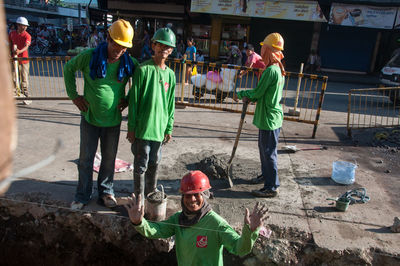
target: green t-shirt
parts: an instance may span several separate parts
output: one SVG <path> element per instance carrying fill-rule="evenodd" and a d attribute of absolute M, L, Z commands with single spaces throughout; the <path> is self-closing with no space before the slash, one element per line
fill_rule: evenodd
<path fill-rule="evenodd" d="M 129 103 L 128 126 L 128 131 L 135 131 L 135 137 L 140 139 L 154 141 L 162 142 L 164 138 L 165 134 L 171 134 L 173 129 L 175 104 L 175 91 L 176 81 L 175 74 L 168 66 L 164 70 L 157 66 L 152 59 L 141 64 L 135 71 L 132 86 L 129 92 Z"/>
<path fill-rule="evenodd" d="M 246 90 L 238 92 L 239 100 L 246 96 L 252 101 L 257 103 L 253 120 L 253 124 L 262 130 L 274 130 L 282 127 L 283 119 L 283 111 L 280 102 L 284 85 L 285 79 L 282 75 L 279 66 L 273 65 L 264 70 L 260 80 L 255 88 L 251 90 Z"/>
<path fill-rule="evenodd" d="M 175 235 L 176 254 L 178 265 L 205 265 L 209 266 L 216 265 L 223 265 L 223 249 L 224 247 L 231 253 L 236 255 L 243 256 L 251 252 L 251 250 L 258 236 L 259 229 L 252 232 L 247 224 L 243 225 L 242 235 L 240 236 L 223 218 L 213 211 L 210 211 L 196 224 L 190 227 L 180 227 L 178 219 L 181 212 L 177 212 L 168 219 L 161 222 L 150 222 L 143 218 L 141 225 L 135 226 L 136 230 L 145 237 L 156 239 L 157 238 L 167 238 Z"/>
<path fill-rule="evenodd" d="M 94 81 L 90 76 L 90 70 L 89 66 L 92 55 L 94 49 L 89 49 L 84 51 L 66 63 L 64 67 L 64 79 L 67 93 L 70 99 L 73 100 L 79 96 L 76 89 L 76 83 L 75 72 L 80 70 L 83 74 L 84 84 L 84 94 L 83 96 L 89 104 L 88 111 L 86 112 L 81 112 L 87 122 L 95 126 L 102 127 L 110 127 L 119 125 L 122 119 L 121 114 L 117 107 L 121 99 L 125 98 L 125 87 L 129 78 L 125 77 L 120 83 L 118 80 L 117 73 L 119 68 L 120 60 L 110 64 L 107 64 L 107 73 L 105 78 L 96 78 Z M 135 68 L 139 65 L 136 59 L 132 58 Z"/>

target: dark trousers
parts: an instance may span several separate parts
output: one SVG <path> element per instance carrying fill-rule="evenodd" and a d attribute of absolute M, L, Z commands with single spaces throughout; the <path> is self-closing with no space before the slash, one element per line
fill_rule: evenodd
<path fill-rule="evenodd" d="M 79 177 L 78 185 L 75 197 L 75 201 L 76 201 L 86 204 L 90 201 L 93 187 L 93 165 L 99 139 L 102 158 L 97 181 L 98 193 L 100 198 L 106 194 L 114 195 L 113 184 L 115 162 L 119 140 L 120 132 L 120 125 L 113 127 L 98 127 L 88 123 L 82 115 L 81 119 L 80 132 L 80 151 L 78 167 Z"/>
<path fill-rule="evenodd" d="M 260 156 L 262 172 L 264 179 L 264 189 L 276 191 L 280 184 L 278 176 L 277 157 L 277 149 L 279 136 L 280 132 L 280 128 L 273 130 L 259 130 L 259 134 L 258 141 Z"/>

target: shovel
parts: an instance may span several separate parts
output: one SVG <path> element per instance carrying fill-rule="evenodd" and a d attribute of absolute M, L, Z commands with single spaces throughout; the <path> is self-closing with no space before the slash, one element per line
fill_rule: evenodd
<path fill-rule="evenodd" d="M 325 150 L 329 149 L 325 146 L 316 147 L 310 148 L 297 148 L 296 145 L 287 145 L 282 147 L 283 149 L 284 150 L 285 150 L 291 153 L 294 153 L 298 151 L 317 150 Z"/>
<path fill-rule="evenodd" d="M 248 105 L 249 102 L 245 101 L 247 102 L 243 102 L 242 110 L 238 130 L 236 136 L 235 142 L 232 151 L 231 156 L 228 162 L 228 164 L 226 170 L 226 174 L 229 184 L 229 185 L 232 189 L 233 185 L 233 183 L 231 178 L 232 176 L 232 162 L 235 155 L 236 150 L 238 145 L 239 139 L 242 129 L 242 128 Z"/>

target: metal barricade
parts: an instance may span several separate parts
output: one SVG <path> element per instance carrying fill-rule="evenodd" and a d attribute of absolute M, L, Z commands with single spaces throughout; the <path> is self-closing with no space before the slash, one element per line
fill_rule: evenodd
<path fill-rule="evenodd" d="M 352 130 L 355 129 L 378 128 L 389 127 L 395 127 L 400 125 L 400 110 L 398 105 L 400 104 L 400 87 L 388 87 L 386 88 L 378 88 L 356 89 L 350 90 L 348 94 L 348 104 L 347 127 L 348 136 L 352 136 Z"/>
<path fill-rule="evenodd" d="M 69 56 L 65 57 L 57 57 L 42 57 L 20 58 L 17 60 L 29 59 L 29 72 L 27 92 L 28 97 L 23 97 L 20 84 L 15 84 L 16 95 L 16 99 L 22 99 L 24 100 L 28 99 L 37 100 L 57 100 L 68 99 L 65 88 L 64 82 L 63 71 L 64 65 L 70 58 Z M 77 72 L 76 79 L 77 89 L 80 94 L 83 90 L 83 80 L 81 72 Z M 15 75 L 15 70 L 14 71 L 13 75 Z"/>
<path fill-rule="evenodd" d="M 168 59 L 167 64 L 176 74 L 176 104 L 181 105 L 240 113 L 242 108 L 241 103 L 236 96 L 238 91 L 255 88 L 263 70 L 222 64 L 195 62 L 173 59 Z M 315 138 L 324 96 L 327 84 L 327 77 L 299 73 L 287 72 L 281 102 L 286 120 L 310 124 L 314 125 L 312 137 Z M 30 64 L 29 75 L 28 97 L 22 97 L 20 88 L 16 83 L 16 99 L 25 100 L 29 99 L 36 100 L 51 100 L 68 99 L 65 88 L 63 73 L 64 64 L 72 57 L 39 57 L 12 59 L 17 60 L 28 59 Z M 76 79 L 77 90 L 79 94 L 83 94 L 83 78 L 81 72 L 76 72 Z M 191 76 L 189 84 L 185 84 L 186 69 L 195 67 L 197 75 Z M 247 114 L 254 114 L 255 105 L 249 105 Z M 131 82 L 128 82 L 126 90 L 130 90 Z"/>
<path fill-rule="evenodd" d="M 217 110 L 240 113 L 242 109 L 241 102 L 236 99 L 237 92 L 244 90 L 255 88 L 263 70 L 244 67 L 222 64 L 209 63 L 174 60 L 169 60 L 168 63 L 171 69 L 175 71 L 177 77 L 176 94 L 176 103 L 182 105 Z M 312 138 L 315 138 L 327 83 L 327 77 L 300 73 L 286 72 L 285 85 L 283 90 L 281 103 L 284 111 L 284 119 L 286 120 L 310 124 L 314 125 Z M 193 68 L 195 65 L 197 69 L 197 75 L 191 76 L 189 85 L 183 82 L 185 71 L 188 67 Z M 247 114 L 254 114 L 255 109 L 255 105 L 249 105 Z"/>

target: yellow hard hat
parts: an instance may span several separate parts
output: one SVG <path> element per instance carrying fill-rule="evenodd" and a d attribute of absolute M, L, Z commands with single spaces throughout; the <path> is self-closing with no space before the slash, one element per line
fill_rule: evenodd
<path fill-rule="evenodd" d="M 284 49 L 284 40 L 282 36 L 278 33 L 271 33 L 265 37 L 264 41 L 260 43 L 260 45 L 264 45 L 264 44 L 277 49 L 281 51 Z"/>
<path fill-rule="evenodd" d="M 113 40 L 120 45 L 129 48 L 133 47 L 132 46 L 132 40 L 134 35 L 134 31 L 131 25 L 128 21 L 122 19 L 118 19 L 120 20 L 115 21 L 109 28 L 108 30 L 109 34 L 112 39 Z"/>

